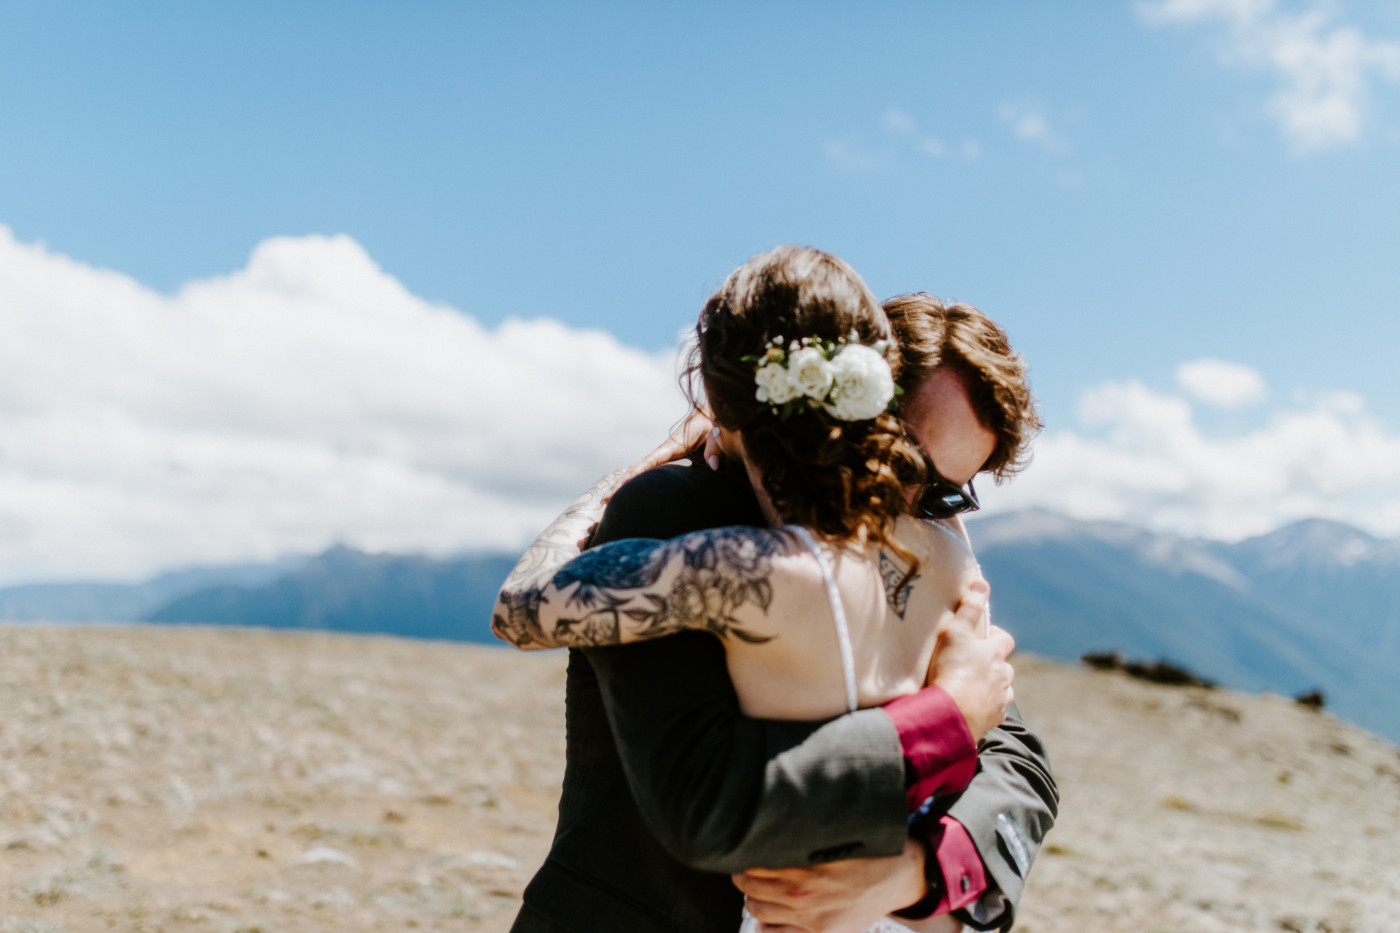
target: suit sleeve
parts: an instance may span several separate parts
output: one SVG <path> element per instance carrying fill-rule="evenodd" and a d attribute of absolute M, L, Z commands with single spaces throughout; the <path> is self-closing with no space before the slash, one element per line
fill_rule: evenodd
<path fill-rule="evenodd" d="M 1037 734 L 1025 724 L 1013 703 L 1002 726 L 987 733 L 978 753 L 978 771 L 965 791 L 954 799 L 946 812 L 963 826 L 972 840 L 985 867 L 989 887 L 976 901 L 957 913 L 961 921 L 978 930 L 1005 929 L 1011 925 L 1029 871 L 1043 839 L 1056 818 L 1059 797 L 1045 748 Z"/>
<path fill-rule="evenodd" d="M 687 633 L 636 645 L 588 650 L 629 784 L 649 829 L 675 858 L 698 869 L 728 873 L 755 867 L 807 866 L 837 859 L 899 854 L 907 837 L 904 758 L 893 723 L 881 709 L 864 710 L 821 724 L 764 721 L 746 717 L 740 711 L 717 638 L 703 633 Z"/>
<path fill-rule="evenodd" d="M 893 721 L 882 709 L 863 710 L 820 724 L 756 720 L 743 715 L 727 671 L 722 644 L 706 633 L 686 633 L 649 642 L 588 650 L 629 784 L 648 827 L 672 856 L 696 868 L 727 873 L 754 867 L 805 866 L 842 858 L 895 855 L 902 851 L 907 835 L 905 760 Z M 645 473 L 616 494 L 594 538 L 593 544 L 630 537 L 669 537 L 703 526 L 680 512 L 668 511 L 666 491 L 647 487 L 665 480 Z"/>

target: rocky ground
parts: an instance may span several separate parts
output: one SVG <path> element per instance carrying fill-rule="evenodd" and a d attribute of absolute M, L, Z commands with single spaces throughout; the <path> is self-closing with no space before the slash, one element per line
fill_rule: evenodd
<path fill-rule="evenodd" d="M 242 933 L 311 930 L 505 931 L 529 876 L 547 848 L 562 765 L 562 656 L 464 645 L 254 630 L 0 626 L 0 933 L 107 930 Z M 1400 932 L 1400 753 L 1382 740 L 1280 698 L 1160 686 L 1020 657 L 1017 682 L 1023 711 L 1049 742 L 1063 795 L 1061 818 L 1036 867 L 1017 929 L 1034 933 L 1235 931 Z"/>

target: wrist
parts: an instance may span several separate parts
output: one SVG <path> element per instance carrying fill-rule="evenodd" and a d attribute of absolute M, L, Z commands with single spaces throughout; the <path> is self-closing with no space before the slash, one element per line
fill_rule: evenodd
<path fill-rule="evenodd" d="M 931 686 L 913 694 L 895 699 L 883 707 L 894 723 L 906 763 L 907 795 L 909 810 L 916 810 L 930 794 L 944 794 L 961 790 L 966 787 L 976 769 L 976 743 L 953 699 L 941 687 Z"/>
<path fill-rule="evenodd" d="M 917 837 L 911 836 L 906 842 L 904 855 L 908 863 L 908 869 L 903 876 L 908 880 L 904 886 L 902 902 L 908 905 L 905 909 L 913 908 L 926 900 L 930 892 L 929 881 L 929 863 L 934 859 L 926 842 Z"/>
<path fill-rule="evenodd" d="M 941 901 L 941 874 L 938 869 L 938 863 L 925 843 L 911 840 L 911 845 L 919 851 L 918 864 L 918 884 L 910 891 L 919 895 L 904 907 L 893 912 L 893 916 L 911 920 L 922 920 L 932 915 Z"/>

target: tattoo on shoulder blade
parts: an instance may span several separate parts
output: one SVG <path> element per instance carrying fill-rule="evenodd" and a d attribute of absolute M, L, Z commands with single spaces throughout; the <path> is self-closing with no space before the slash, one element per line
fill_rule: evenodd
<path fill-rule="evenodd" d="M 919 577 L 918 573 L 909 573 L 898 565 L 895 560 L 882 550 L 879 554 L 879 568 L 889 604 L 900 618 L 904 618 L 913 583 Z"/>
<path fill-rule="evenodd" d="M 801 545 L 789 532 L 748 528 L 721 528 L 666 542 L 635 540 L 616 541 L 583 553 L 555 575 L 551 583 L 560 591 L 573 586 L 565 605 L 583 610 L 579 617 L 559 619 L 555 640 L 573 647 L 618 644 L 625 618 L 630 635 L 649 640 L 689 629 L 702 629 L 751 643 L 763 643 L 773 638 L 744 627 L 735 618 L 736 609 L 750 603 L 766 611 L 772 602 L 772 558 L 792 552 Z M 634 592 L 655 585 L 666 566 L 679 557 L 681 567 L 667 592 Z"/>

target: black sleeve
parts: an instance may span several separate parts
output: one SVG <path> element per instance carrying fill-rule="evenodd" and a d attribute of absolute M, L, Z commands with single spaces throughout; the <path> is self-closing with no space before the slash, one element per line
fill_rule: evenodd
<path fill-rule="evenodd" d="M 722 644 L 706 633 L 686 633 L 654 641 L 586 651 L 598 677 L 606 710 L 635 799 L 651 831 L 676 858 L 697 868 L 727 873 L 753 867 L 805 866 L 839 858 L 892 855 L 901 852 L 907 835 L 903 754 L 892 722 L 882 710 L 865 710 L 821 724 L 759 721 L 743 715 L 727 671 Z M 753 513 L 735 513 L 732 500 L 706 495 L 711 479 L 680 473 L 679 466 L 646 473 L 617 492 L 593 538 L 594 545 L 627 537 L 670 537 L 720 522 L 730 524 Z"/>

